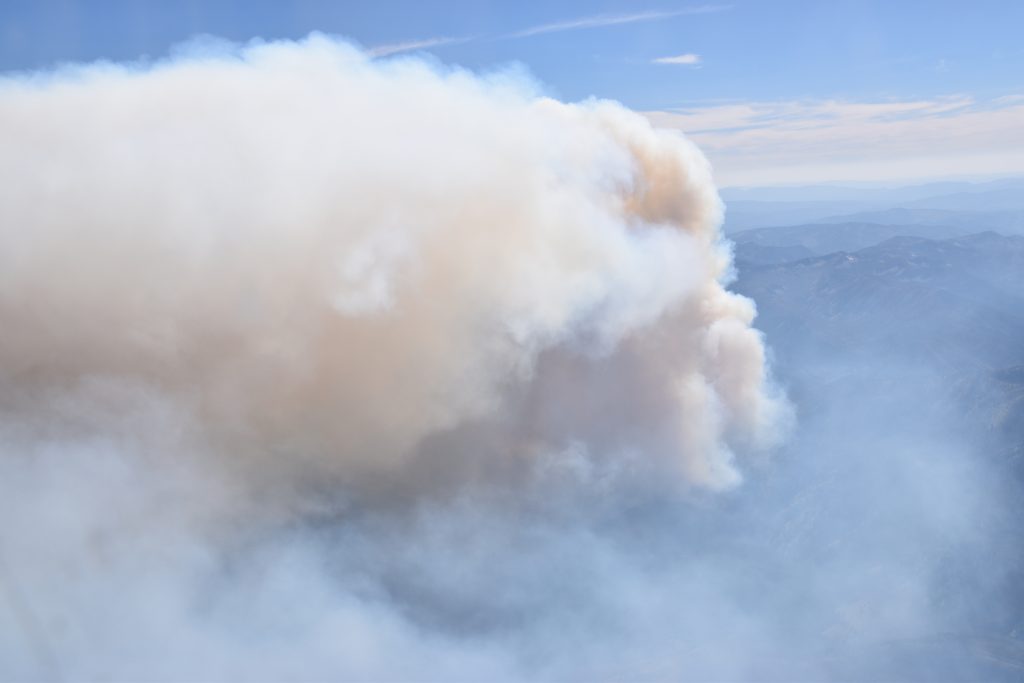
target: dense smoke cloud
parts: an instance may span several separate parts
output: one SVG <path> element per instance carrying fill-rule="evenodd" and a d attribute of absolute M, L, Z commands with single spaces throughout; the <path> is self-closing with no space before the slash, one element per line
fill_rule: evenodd
<path fill-rule="evenodd" d="M 779 436 L 787 411 L 770 389 L 752 302 L 726 291 L 731 259 L 718 234 L 722 211 L 705 159 L 690 143 L 611 102 L 565 104 L 540 96 L 524 78 L 503 73 L 485 78 L 412 59 L 374 61 L 345 43 L 314 36 L 305 41 L 199 51 L 152 65 L 90 65 L 4 78 L 0 88 L 0 489 L 5 609 L 1 610 L 0 669 L 6 678 L 358 677 L 425 678 L 647 674 L 678 677 L 679 665 L 644 660 L 667 634 L 658 624 L 696 624 L 694 612 L 674 613 L 648 584 L 672 563 L 654 558 L 642 572 L 590 522 L 615 526 L 658 496 L 697 499 L 740 482 L 739 453 L 757 453 Z M 710 600 L 704 568 L 664 577 L 694 604 Z M 623 645 L 618 671 L 590 646 L 589 623 Z"/>
<path fill-rule="evenodd" d="M 613 420 L 639 399 L 651 402 L 647 426 L 664 434 L 663 454 L 693 483 L 718 488 L 738 478 L 728 449 L 732 439 L 759 435 L 771 421 L 772 404 L 765 398 L 763 357 L 750 303 L 721 288 L 729 261 L 717 244 L 721 210 L 705 161 L 690 144 L 610 102 L 567 105 L 536 96 L 520 81 L 436 70 L 416 60 L 376 64 L 346 45 L 315 37 L 303 43 L 262 45 L 221 57 L 193 58 L 143 69 L 97 66 L 3 83 L 3 169 L 2 368 L 19 395 L 60 391 L 90 376 L 134 381 L 181 400 L 211 438 L 226 440 L 227 457 L 259 459 L 257 451 L 278 450 L 269 467 L 334 473 L 402 467 L 426 437 L 501 410 L 504 390 L 534 383 L 530 403 L 550 401 L 560 388 L 536 372 L 539 355 L 559 351 L 555 365 L 572 365 L 573 383 L 617 372 L 616 381 L 646 394 L 557 396 L 572 403 L 609 402 L 574 406 L 584 431 Z M 505 437 L 518 442 L 530 424 Z"/>

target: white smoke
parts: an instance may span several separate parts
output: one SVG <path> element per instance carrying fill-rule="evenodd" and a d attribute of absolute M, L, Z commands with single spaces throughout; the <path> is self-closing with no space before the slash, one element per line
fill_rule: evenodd
<path fill-rule="evenodd" d="M 722 212 L 706 160 L 692 144 L 612 102 L 561 103 L 539 95 L 526 79 L 506 74 L 483 77 L 411 59 L 375 61 L 346 43 L 315 36 L 303 41 L 190 54 L 152 65 L 91 65 L 5 78 L 0 85 L 0 521 L 11 610 L 6 612 L 0 671 L 22 678 L 69 666 L 72 677 L 231 675 L 310 678 L 330 671 L 355 676 L 497 676 L 514 670 L 510 650 L 458 649 L 430 640 L 432 609 L 428 575 L 421 595 L 380 598 L 382 568 L 420 547 L 451 550 L 461 543 L 437 538 L 451 522 L 428 522 L 430 505 L 468 505 L 479 544 L 517 532 L 492 528 L 474 498 L 483 489 L 528 498 L 543 488 L 665 486 L 680 493 L 728 488 L 740 480 L 736 452 L 753 452 L 775 438 L 786 410 L 767 384 L 764 352 L 750 301 L 726 291 L 731 259 L 718 231 Z M 341 539 L 345 559 L 325 573 L 322 547 L 289 525 L 342 527 L 360 513 L 387 517 Z M 270 670 L 251 651 L 284 648 L 302 633 L 307 666 L 275 654 Z M 470 558 L 467 573 L 441 592 L 493 578 Z M 420 500 L 428 507 L 398 522 L 389 510 Z M 397 649 L 419 663 L 404 671 L 386 655 Z M 261 565 L 259 546 L 267 541 L 279 555 Z M 211 632 L 246 633 L 231 643 Z"/>

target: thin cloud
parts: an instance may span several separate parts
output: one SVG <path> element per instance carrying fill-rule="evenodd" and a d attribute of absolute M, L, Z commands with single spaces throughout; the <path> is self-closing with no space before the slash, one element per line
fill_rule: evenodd
<path fill-rule="evenodd" d="M 831 181 L 898 180 L 993 173 L 1024 173 L 1024 96 L 1016 93 L 989 100 L 979 100 L 964 94 L 917 100 L 889 101 L 851 101 L 833 100 L 723 103 L 645 114 L 656 126 L 682 130 L 698 144 L 713 163 L 718 181 L 725 186 Z"/>
<path fill-rule="evenodd" d="M 702 60 L 699 54 L 687 53 L 680 55 L 656 58 L 650 61 L 655 64 L 678 65 L 696 66 L 700 64 Z"/>
<path fill-rule="evenodd" d="M 519 31 L 490 37 L 493 40 L 504 40 L 517 39 L 552 33 L 612 26 L 653 21 L 686 15 L 693 15 L 714 13 L 730 10 L 732 5 L 702 5 L 667 11 L 653 10 L 626 14 L 602 15 L 595 15 L 557 22 L 537 25 Z M 455 44 L 471 42 L 481 39 L 478 35 L 466 37 L 434 37 L 372 47 L 366 51 L 372 56 L 381 57 L 403 52 Z"/>
<path fill-rule="evenodd" d="M 398 53 L 424 49 L 441 46 L 468 42 L 474 39 L 470 37 L 446 37 L 442 36 L 390 44 L 381 45 L 368 48 L 367 53 L 374 57 L 382 57 Z"/>
<path fill-rule="evenodd" d="M 598 15 L 539 25 L 506 35 L 505 38 L 520 38 L 550 33 L 603 27 L 617 25 L 652 21 L 684 15 L 702 14 L 718 12 L 727 10 L 732 7 L 725 5 L 703 5 L 670 11 L 647 11 L 628 14 L 610 15 Z"/>

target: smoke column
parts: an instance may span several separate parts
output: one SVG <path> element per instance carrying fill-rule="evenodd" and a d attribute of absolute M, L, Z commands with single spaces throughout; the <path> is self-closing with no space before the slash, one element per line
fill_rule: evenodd
<path fill-rule="evenodd" d="M 587 581 L 630 595 L 644 581 L 621 578 L 617 557 L 569 517 L 612 513 L 622 500 L 664 493 L 684 499 L 733 488 L 741 480 L 741 457 L 771 446 L 785 424 L 786 406 L 770 389 L 752 302 L 727 291 L 731 256 L 718 231 L 723 212 L 705 159 L 690 142 L 609 101 L 565 104 L 540 95 L 526 78 L 505 72 L 483 77 L 409 58 L 376 61 L 344 42 L 314 35 L 302 42 L 196 49 L 156 64 L 97 64 L 5 77 L 0 83 L 0 518 L 7 603 L 0 612 L 0 673 L 6 678 L 351 677 L 529 677 L 568 671 L 544 646 L 562 623 L 531 600 L 566 588 L 548 570 L 578 551 L 588 558 Z M 573 661 L 573 674 L 594 675 L 585 656 Z"/>

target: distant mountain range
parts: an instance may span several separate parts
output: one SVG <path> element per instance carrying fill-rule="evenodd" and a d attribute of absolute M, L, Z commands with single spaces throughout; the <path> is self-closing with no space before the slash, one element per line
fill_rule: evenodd
<path fill-rule="evenodd" d="M 1024 234 L 1024 210 L 976 211 L 924 208 L 895 207 L 888 209 L 825 218 L 820 221 L 825 223 L 866 222 L 903 225 L 954 227 L 964 234 L 987 230 L 1000 231 L 1012 234 Z M 929 236 L 942 237 L 941 233 L 934 233 Z"/>
<path fill-rule="evenodd" d="M 1024 187 L 1024 178 L 1007 178 L 988 182 L 946 181 L 905 186 L 883 187 L 828 185 L 732 188 L 726 188 L 721 191 L 722 197 L 728 202 L 736 200 L 745 201 L 776 202 L 829 202 L 844 201 L 901 204 L 952 194 L 981 194 L 1006 190 L 1020 192 Z"/>
<path fill-rule="evenodd" d="M 905 214 L 918 217 L 914 222 L 920 220 L 934 224 L 981 219 L 982 223 L 976 223 L 976 229 L 996 229 L 1009 223 L 1024 227 L 1024 179 L 1008 179 L 986 183 L 937 183 L 907 187 L 887 188 L 861 188 L 835 187 L 726 189 L 721 192 L 726 205 L 725 229 L 730 233 L 761 227 L 826 222 L 858 222 L 905 223 L 909 221 L 885 213 L 900 208 Z M 971 216 L 930 214 L 929 211 L 971 212 Z M 977 212 L 987 215 L 978 217 Z"/>
<path fill-rule="evenodd" d="M 892 237 L 872 246 L 848 248 L 847 244 L 867 242 L 877 226 L 837 223 L 833 252 L 790 261 L 766 263 L 747 260 L 742 243 L 738 252 L 739 289 L 754 298 L 762 314 L 759 322 L 776 346 L 797 347 L 811 343 L 857 349 L 862 352 L 911 355 L 944 353 L 958 362 L 969 356 L 971 365 L 983 365 L 991 370 L 1024 363 L 1024 236 L 1005 236 L 992 232 L 941 240 L 918 237 Z M 800 245 L 805 250 L 823 251 L 828 248 L 824 239 Z M 789 339 L 784 327 L 797 324 L 801 330 L 800 339 Z M 754 257 L 763 255 L 754 244 Z"/>
<path fill-rule="evenodd" d="M 915 237 L 931 239 L 949 239 L 989 231 L 1012 235 L 1024 234 L 1024 212 L 1017 214 L 986 214 L 898 208 L 871 214 L 863 214 L 809 224 L 751 229 L 732 234 L 731 239 L 736 243 L 738 259 L 752 263 L 776 263 L 841 251 L 857 251 L 896 237 Z"/>
<path fill-rule="evenodd" d="M 916 224 L 885 224 L 869 222 L 837 222 L 754 229 L 740 232 L 732 236 L 736 244 L 738 259 L 749 263 L 777 263 L 837 252 L 857 251 L 896 237 L 915 237 L 941 239 L 963 236 L 971 233 L 969 229 L 945 225 L 940 226 Z"/>

